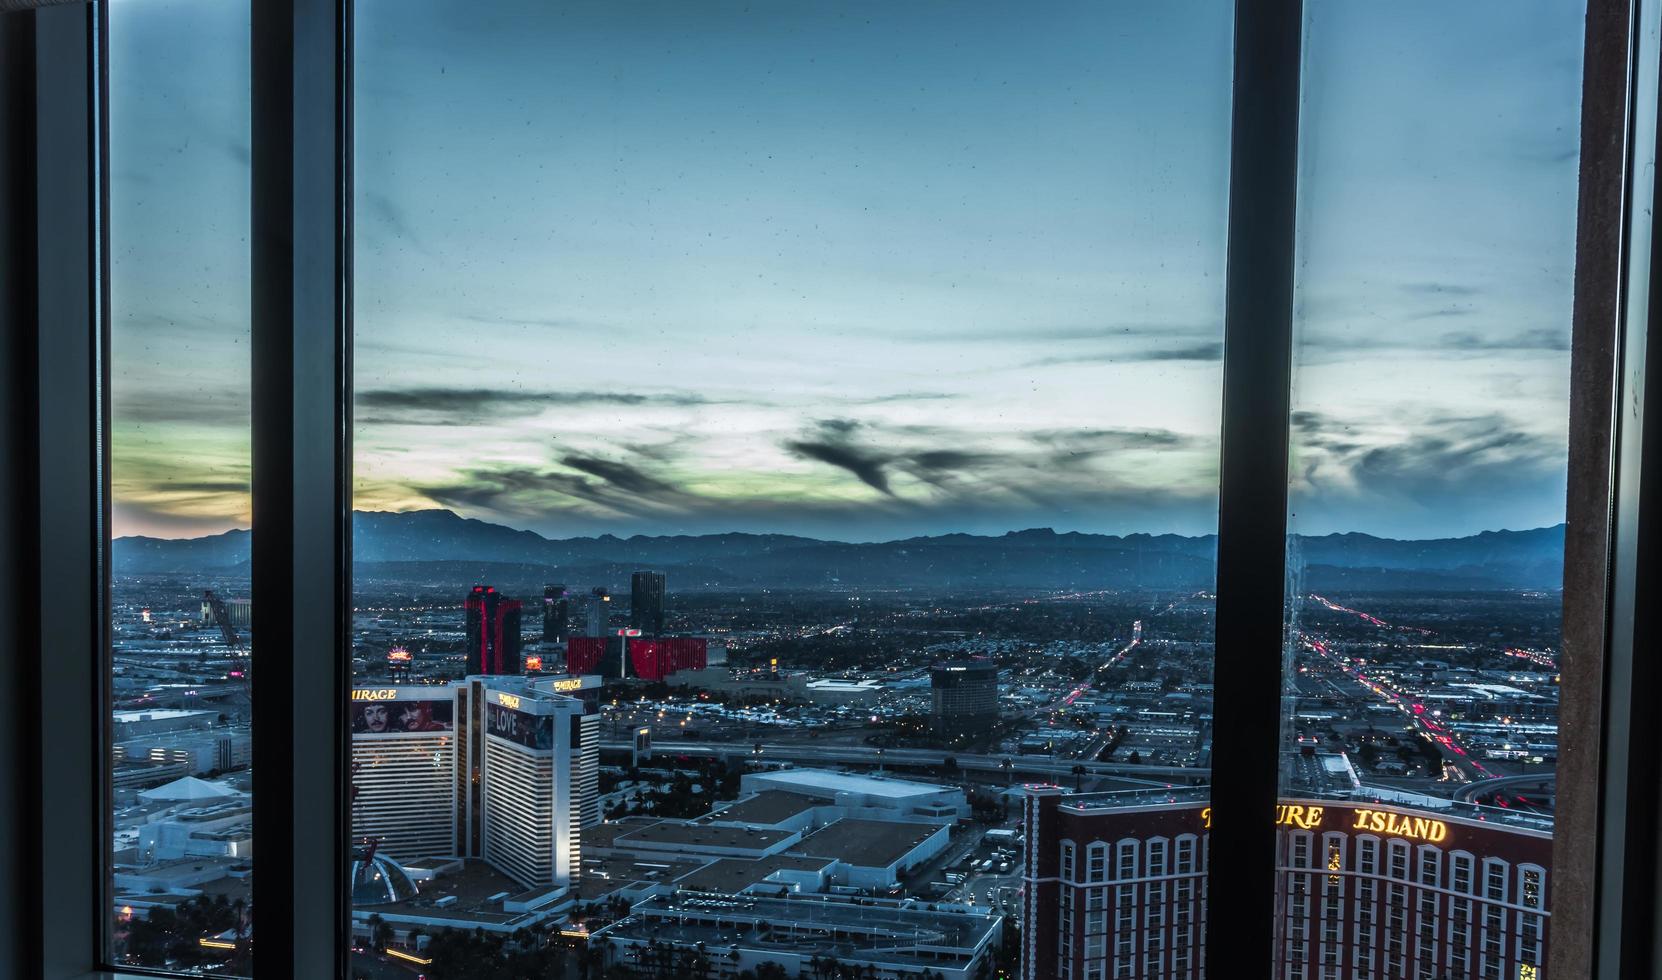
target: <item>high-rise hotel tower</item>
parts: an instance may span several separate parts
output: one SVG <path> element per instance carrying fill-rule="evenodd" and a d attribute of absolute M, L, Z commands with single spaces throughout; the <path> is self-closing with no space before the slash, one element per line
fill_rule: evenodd
<path fill-rule="evenodd" d="M 438 856 L 480 857 L 528 887 L 574 883 L 580 875 L 581 828 L 599 822 L 597 677 L 511 677 L 482 675 L 444 686 L 360 687 L 352 692 L 354 794 L 353 829 L 355 839 L 376 841 L 381 851 L 403 861 Z"/>
<path fill-rule="evenodd" d="M 490 585 L 474 586 L 464 603 L 467 643 L 467 675 L 512 675 L 522 673 L 521 654 L 521 601 L 505 597 Z"/>

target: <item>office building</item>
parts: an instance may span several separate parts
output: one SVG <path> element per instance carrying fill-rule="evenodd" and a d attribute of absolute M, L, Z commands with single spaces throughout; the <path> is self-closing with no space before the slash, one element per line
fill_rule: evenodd
<path fill-rule="evenodd" d="M 210 591 L 201 601 L 199 621 L 202 626 L 220 626 L 220 609 L 227 624 L 236 629 L 252 629 L 251 608 L 251 600 L 246 598 L 232 599 L 216 601 Z"/>
<path fill-rule="evenodd" d="M 664 632 L 665 575 L 661 572 L 637 571 L 631 577 L 630 627 L 641 631 L 642 635 L 649 637 L 658 637 Z"/>
<path fill-rule="evenodd" d="M 938 664 L 931 669 L 931 731 L 938 739 L 951 739 L 988 732 L 999 720 L 998 683 L 998 667 L 992 660 L 976 658 Z"/>
<path fill-rule="evenodd" d="M 590 638 L 607 636 L 610 632 L 609 624 L 610 620 L 611 598 L 607 589 L 603 587 L 595 587 L 583 599 L 584 629 L 583 635 Z"/>
<path fill-rule="evenodd" d="M 474 586 L 465 602 L 467 649 L 467 672 L 468 676 L 520 674 L 521 670 L 521 602 L 504 596 L 492 586 Z"/>
<path fill-rule="evenodd" d="M 1273 976 L 1306 980 L 1381 980 L 1403 976 L 1473 980 L 1538 978 L 1546 961 L 1551 827 L 1536 819 L 1468 810 L 1426 813 L 1379 803 L 1312 799 L 1283 801 L 1277 809 L 1277 882 L 1272 913 L 1278 916 Z M 1083 980 L 1196 980 L 1201 976 L 1210 813 L 1205 789 L 1072 795 L 1053 785 L 1025 789 L 1022 931 L 1022 976 Z"/>
<path fill-rule="evenodd" d="M 116 710 L 112 712 L 111 739 L 116 742 L 143 736 L 212 728 L 218 724 L 219 711 L 198 709 L 152 708 L 144 709 Z"/>
<path fill-rule="evenodd" d="M 569 615 L 569 598 L 565 584 L 548 584 L 544 586 L 543 609 L 543 625 L 542 642 L 546 644 L 564 643 L 567 638 Z"/>
<path fill-rule="evenodd" d="M 250 726 L 239 725 L 211 729 L 170 732 L 138 737 L 115 743 L 112 748 L 112 758 L 115 763 L 183 764 L 192 775 L 241 769 L 251 764 L 252 737 Z"/>

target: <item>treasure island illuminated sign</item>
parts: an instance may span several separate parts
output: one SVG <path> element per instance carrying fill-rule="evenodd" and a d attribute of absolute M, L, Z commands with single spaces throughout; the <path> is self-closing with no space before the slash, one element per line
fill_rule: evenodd
<path fill-rule="evenodd" d="M 1346 830 L 1382 833 L 1435 843 L 1443 842 L 1448 837 L 1448 825 L 1443 821 L 1424 817 L 1410 816 L 1387 811 L 1359 808 L 1354 810 L 1354 821 Z M 1309 830 L 1323 826 L 1328 807 L 1315 805 L 1279 804 L 1276 808 L 1276 825 Z M 1206 829 L 1211 829 L 1211 807 L 1201 809 L 1201 820 Z"/>

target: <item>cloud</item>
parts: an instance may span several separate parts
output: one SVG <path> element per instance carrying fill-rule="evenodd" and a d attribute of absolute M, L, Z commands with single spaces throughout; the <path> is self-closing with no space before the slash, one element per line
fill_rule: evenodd
<path fill-rule="evenodd" d="M 359 195 L 360 206 L 357 212 L 359 218 L 367 217 L 387 231 L 393 237 L 401 240 L 410 247 L 423 252 L 429 251 L 409 220 L 403 207 L 387 194 L 373 190 L 362 190 Z"/>
<path fill-rule="evenodd" d="M 1295 355 L 1302 364 L 1351 363 L 1364 354 L 1382 352 L 1454 359 L 1508 352 L 1524 354 L 1545 352 L 1560 353 L 1569 350 L 1568 325 L 1561 329 L 1545 327 L 1503 331 L 1460 330 L 1435 333 L 1402 331 L 1389 336 L 1372 329 L 1366 332 L 1350 327 L 1308 330 L 1298 340 Z M 1430 314 L 1404 316 L 1409 320 L 1431 318 Z"/>
<path fill-rule="evenodd" d="M 496 315 L 463 314 L 457 318 L 464 321 L 493 326 L 507 325 L 564 329 L 578 328 L 587 325 L 575 318 L 514 316 Z M 616 333 L 617 327 L 609 325 L 604 329 Z"/>
<path fill-rule="evenodd" d="M 1125 340 L 1139 341 L 1151 339 L 1166 341 L 1185 338 L 1198 340 L 1221 335 L 1220 324 L 1197 324 L 1123 323 L 1081 326 L 1013 326 L 990 329 L 985 328 L 933 330 L 896 337 L 889 330 L 881 331 L 884 339 L 939 343 L 959 343 L 974 342 L 1031 344 L 1039 342 L 1055 343 L 1081 341 Z"/>
<path fill-rule="evenodd" d="M 1420 320 L 1467 316 L 1473 315 L 1476 311 L 1469 307 L 1458 307 L 1450 306 L 1434 309 L 1426 310 L 1405 314 L 1403 318 L 1407 320 Z"/>
<path fill-rule="evenodd" d="M 1446 349 L 1469 351 L 1568 351 L 1570 338 L 1567 329 L 1535 328 L 1504 335 L 1485 335 L 1468 331 L 1444 333 L 1438 340 L 1438 345 Z"/>
<path fill-rule="evenodd" d="M 1479 287 L 1463 284 L 1431 281 L 1429 282 L 1416 282 L 1400 284 L 1401 290 L 1412 295 L 1421 296 L 1432 295 L 1442 297 L 1470 297 L 1478 295 L 1483 292 Z"/>
<path fill-rule="evenodd" d="M 784 449 L 797 457 L 833 466 L 889 498 L 933 505 L 954 501 L 1020 498 L 1029 501 L 1073 499 L 1086 500 L 1113 489 L 1135 488 L 1152 457 L 1136 456 L 1137 466 L 1103 467 L 1096 464 L 1117 454 L 1154 452 L 1168 463 L 1157 480 L 1162 485 L 1215 486 L 1216 440 L 1161 429 L 1107 428 L 1041 430 L 1037 432 L 1000 434 L 926 426 L 886 426 L 846 419 L 822 419 L 805 435 L 784 441 Z M 907 476 L 930 489 L 934 496 L 922 501 L 894 477 Z"/>
<path fill-rule="evenodd" d="M 190 388 L 137 387 L 118 383 L 112 395 L 111 417 L 114 424 L 120 426 L 164 423 L 233 428 L 246 431 L 251 423 L 251 395 L 248 387 L 202 386 Z"/>
<path fill-rule="evenodd" d="M 1221 362 L 1223 355 L 1223 341 L 1191 343 L 1176 347 L 1147 347 L 1133 350 L 1098 352 L 1080 354 L 1051 356 L 1027 362 L 1024 367 L 1064 366 L 1074 364 L 1100 364 L 1166 362 Z"/>
<path fill-rule="evenodd" d="M 1111 428 L 1060 429 L 1041 430 L 1031 433 L 1029 439 L 1070 456 L 1129 450 L 1196 448 L 1215 448 L 1217 441 L 1161 428 Z"/>
<path fill-rule="evenodd" d="M 430 386 L 360 391 L 355 396 L 355 407 L 372 413 L 357 420 L 360 425 L 476 425 L 504 419 L 536 416 L 551 408 L 595 405 L 632 406 L 656 405 L 686 407 L 710 404 L 707 398 L 687 392 L 641 393 L 635 392 L 579 390 L 535 390 Z"/>
<path fill-rule="evenodd" d="M 868 486 L 888 496 L 894 496 L 885 467 L 891 461 L 890 457 L 853 446 L 847 442 L 823 440 L 800 439 L 786 441 L 785 448 L 804 458 L 821 462 L 847 471 Z"/>
<path fill-rule="evenodd" d="M 242 428 L 207 434 L 190 441 L 192 452 L 180 452 L 172 434 L 136 436 L 129 430 L 117 430 L 112 436 L 112 524 L 115 535 L 148 534 L 167 536 L 214 533 L 228 527 L 248 526 L 251 506 L 247 423 L 244 417 Z"/>
<path fill-rule="evenodd" d="M 1298 483 L 1303 494 L 1401 498 L 1435 505 L 1439 502 L 1482 500 L 1485 494 L 1557 477 L 1565 466 L 1566 448 L 1562 440 L 1529 429 L 1505 414 L 1460 415 L 1444 413 L 1402 413 L 1387 419 L 1344 419 L 1318 412 L 1300 411 L 1292 414 L 1293 444 L 1299 466 Z"/>
<path fill-rule="evenodd" d="M 936 392 L 902 392 L 863 398 L 850 399 L 852 403 L 871 405 L 913 401 L 925 401 L 954 400 L 964 397 L 960 394 Z"/>
<path fill-rule="evenodd" d="M 648 475 L 642 470 L 630 464 L 577 454 L 568 454 L 560 459 L 561 464 L 604 481 L 608 485 L 624 492 L 651 498 L 677 497 L 682 495 L 681 491 L 664 481 Z"/>
<path fill-rule="evenodd" d="M 633 464 L 582 453 L 566 453 L 555 462 L 560 468 L 511 465 L 462 468 L 451 481 L 415 485 L 410 489 L 441 505 L 467 510 L 483 510 L 498 515 L 537 517 L 574 510 L 593 514 L 595 507 L 605 514 L 635 518 L 665 518 L 708 505 L 705 500 Z"/>
<path fill-rule="evenodd" d="M 252 150 L 247 142 L 238 138 L 224 140 L 221 147 L 233 163 L 243 168 L 251 167 Z"/>
<path fill-rule="evenodd" d="M 250 526 L 246 507 L 227 509 L 221 512 L 201 514 L 179 514 L 168 508 L 130 500 L 118 500 L 112 503 L 112 537 L 140 535 L 171 538 L 204 536 L 219 533 L 229 528 Z"/>

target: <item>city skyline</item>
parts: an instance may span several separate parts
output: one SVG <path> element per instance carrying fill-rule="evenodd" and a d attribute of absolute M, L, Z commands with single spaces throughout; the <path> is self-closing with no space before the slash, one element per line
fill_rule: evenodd
<path fill-rule="evenodd" d="M 668 5 L 610 13 L 600 5 L 502 4 L 485 17 L 422 4 L 360 5 L 358 31 L 356 502 L 360 509 L 441 508 L 555 537 L 761 530 L 854 541 L 1049 526 L 1061 531 L 1210 533 L 1215 527 L 1229 103 L 1230 11 L 1048 9 L 1015 17 L 993 6 L 947 7 Z M 1539 17 L 1497 17 L 1498 5 L 1436 11 L 1438 35 L 1421 36 L 1430 5 L 1359 11 L 1322 3 L 1310 11 L 1292 530 L 1426 538 L 1562 521 L 1580 28 L 1576 12 L 1542 4 Z M 191 536 L 247 525 L 246 104 L 246 13 L 176 0 L 133 0 L 112 8 L 112 74 L 137 50 L 178 70 L 112 90 L 113 476 L 116 533 Z"/>

